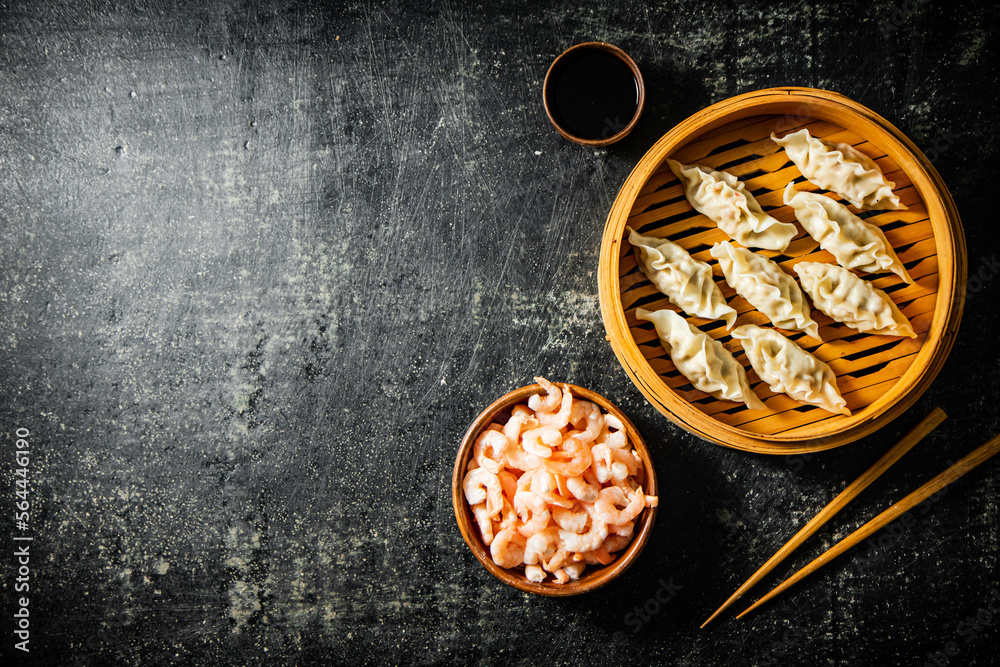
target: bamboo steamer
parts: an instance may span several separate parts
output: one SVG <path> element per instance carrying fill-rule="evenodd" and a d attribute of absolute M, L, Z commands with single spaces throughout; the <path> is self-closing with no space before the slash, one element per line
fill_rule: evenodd
<path fill-rule="evenodd" d="M 768 454 L 807 453 L 845 445 L 878 430 L 912 405 L 936 377 L 954 342 L 963 309 L 966 280 L 966 250 L 960 219 L 952 197 L 937 171 L 911 140 L 881 116 L 840 94 L 809 88 L 774 88 L 740 95 L 708 107 L 672 128 L 642 157 L 617 196 L 606 222 L 599 263 L 599 290 L 602 315 L 609 342 L 628 375 L 653 406 L 677 424 L 700 437 L 728 447 Z M 852 416 L 835 415 L 773 392 L 757 377 L 738 342 L 730 337 L 722 322 L 686 317 L 690 322 L 723 343 L 746 368 L 750 382 L 768 409 L 752 412 L 740 404 L 718 400 L 692 387 L 673 365 L 650 323 L 635 319 L 636 307 L 678 309 L 643 276 L 625 232 L 626 224 L 644 234 L 669 238 L 712 267 L 719 287 L 744 324 L 773 325 L 727 285 L 717 262 L 708 253 L 713 243 L 730 238 L 709 219 L 693 210 L 665 158 L 723 169 L 739 177 L 766 211 L 779 220 L 796 224 L 800 231 L 784 253 L 756 250 L 777 262 L 792 276 L 794 264 L 802 260 L 835 263 L 835 259 L 801 229 L 791 208 L 783 205 L 782 192 L 788 182 L 802 179 L 799 170 L 770 138 L 771 131 L 780 137 L 804 127 L 825 140 L 849 143 L 875 160 L 909 210 L 865 212 L 859 215 L 882 229 L 916 283 L 908 286 L 893 274 L 861 275 L 890 296 L 918 332 L 916 339 L 858 333 L 813 309 L 824 343 L 816 345 L 798 336 L 797 342 L 833 368 Z M 816 191 L 815 185 L 803 180 L 796 189 Z"/>

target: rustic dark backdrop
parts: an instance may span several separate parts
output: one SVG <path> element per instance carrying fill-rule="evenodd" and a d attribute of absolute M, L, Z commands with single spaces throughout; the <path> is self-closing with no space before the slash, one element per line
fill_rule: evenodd
<path fill-rule="evenodd" d="M 209 2 L 16 2 L 0 3 L 0 529 L 4 537 L 0 663 L 96 665 L 396 663 L 765 665 L 770 664 L 993 664 L 1000 649 L 1000 460 L 971 473 L 929 507 L 822 571 L 752 617 L 699 630 L 698 624 L 800 525 L 935 405 L 951 418 L 767 580 L 768 587 L 999 430 L 997 187 L 998 14 L 992 3 L 915 0 L 805 4 L 691 2 L 538 3 L 213 1 Z M 689 437 L 652 409 L 628 380 L 604 339 L 595 280 L 605 214 L 633 164 L 672 125 L 712 102 L 778 84 L 837 90 L 887 117 L 928 153 L 954 194 L 968 239 L 969 301 L 954 351 L 935 384 L 913 408 L 881 432 L 842 449 L 810 457 L 764 457 L 733 451 Z M 453 456 L 467 424 L 489 401 L 538 375 L 591 387 L 618 402 L 648 438 L 663 487 L 659 522 L 641 560 L 614 585 L 577 599 L 544 599 L 499 584 L 474 559 L 456 529 L 448 494 Z M 629 139 L 605 151 L 562 141 L 543 116 L 540 88 L 549 61 L 563 49 L 586 39 L 616 43 L 637 58 L 648 83 L 648 110 Z M 12 623 L 18 600 L 14 535 L 30 535 L 30 655 L 15 651 Z M 31 516 L 24 532 L 15 525 L 15 433 L 28 429 Z"/>

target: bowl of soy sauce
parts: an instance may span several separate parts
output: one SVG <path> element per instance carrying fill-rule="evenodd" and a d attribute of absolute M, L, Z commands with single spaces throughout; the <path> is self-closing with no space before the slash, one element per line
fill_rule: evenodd
<path fill-rule="evenodd" d="M 643 109 L 645 96 L 643 79 L 638 67 L 631 57 L 618 47 L 602 42 L 585 42 L 569 48 L 555 59 L 547 72 L 543 86 L 543 100 L 548 118 L 563 137 L 576 143 L 589 146 L 607 146 L 623 138 L 636 126 Z"/>

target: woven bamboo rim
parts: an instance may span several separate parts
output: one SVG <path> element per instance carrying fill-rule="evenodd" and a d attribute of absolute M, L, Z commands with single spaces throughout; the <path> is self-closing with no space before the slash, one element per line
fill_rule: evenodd
<path fill-rule="evenodd" d="M 646 153 L 623 185 L 610 211 L 603 236 L 599 265 L 599 295 L 607 337 L 622 367 L 654 407 L 683 428 L 707 440 L 736 449 L 773 454 L 809 453 L 844 445 L 876 431 L 910 407 L 937 376 L 954 342 L 963 309 L 966 280 L 966 248 L 959 215 L 948 189 L 932 164 L 902 132 L 876 113 L 842 95 L 810 88 L 775 88 L 739 95 L 704 109 L 674 127 Z M 816 136 L 850 143 L 876 160 L 910 210 L 866 212 L 861 216 L 882 228 L 916 282 L 908 287 L 889 273 L 866 277 L 877 287 L 887 291 L 915 327 L 918 339 L 859 334 L 813 310 L 825 343 L 802 346 L 832 366 L 853 416 L 832 415 L 818 408 L 804 407 L 784 395 L 774 395 L 751 369 L 738 342 L 731 340 L 721 323 L 687 318 L 726 345 L 747 368 L 749 378 L 770 412 L 750 420 L 738 404 L 715 400 L 689 386 L 660 346 L 650 324 L 634 319 L 637 303 L 649 309 L 672 307 L 638 271 L 625 230 L 626 223 L 646 234 L 667 236 L 713 266 L 718 284 L 727 300 L 740 312 L 739 323 L 771 324 L 729 288 L 707 250 L 713 242 L 729 238 L 710 221 L 692 210 L 677 179 L 666 166 L 666 157 L 723 168 L 742 178 L 766 211 L 781 221 L 795 223 L 793 212 L 782 204 L 781 190 L 801 173 L 768 137 L 772 130 L 780 136 L 807 125 Z M 835 262 L 800 228 L 785 254 L 763 251 L 787 270 L 799 260 Z M 797 189 L 816 190 L 809 182 L 800 182 Z"/>

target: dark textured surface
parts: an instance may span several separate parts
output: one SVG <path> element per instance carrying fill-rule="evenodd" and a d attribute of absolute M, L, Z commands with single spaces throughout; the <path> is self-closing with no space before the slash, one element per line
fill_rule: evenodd
<path fill-rule="evenodd" d="M 762 591 L 1000 429 L 995 195 L 998 15 L 991 3 L 889 2 L 791 6 L 697 2 L 536 7 L 526 2 L 472 4 L 235 2 L 13 3 L 0 4 L 0 425 L 2 429 L 3 665 L 24 661 L 13 649 L 14 578 L 14 429 L 31 430 L 31 657 L 35 664 L 90 665 L 395 663 L 594 664 L 993 664 L 1000 649 L 1000 462 L 993 461 L 960 481 L 930 507 L 831 565 L 755 615 L 698 631 L 699 623 L 779 545 L 935 404 L 951 418 L 765 582 Z M 629 170 L 658 136 L 692 112 L 737 93 L 777 85 L 804 85 L 840 91 L 884 115 L 927 151 L 955 195 L 968 238 L 971 296 L 954 351 L 936 383 L 909 412 L 874 437 L 815 457 L 767 458 L 698 442 L 656 413 L 630 383 L 604 340 L 595 274 L 604 217 Z M 467 424 L 486 404 L 537 374 L 590 387 L 618 402 L 647 436 L 664 489 L 657 530 L 639 562 L 614 585 L 577 599 L 541 599 L 502 586 L 475 561 L 455 527 L 448 490 L 454 453 Z M 549 60 L 571 44 L 592 38 L 615 43 L 633 54 L 647 76 L 647 112 L 628 140 L 608 150 L 585 149 L 562 141 L 544 117 L 539 89 Z"/>

